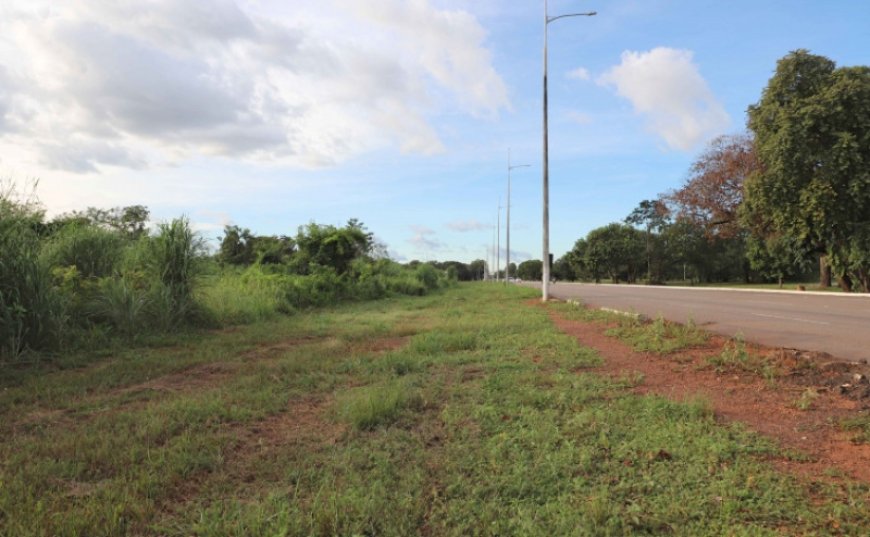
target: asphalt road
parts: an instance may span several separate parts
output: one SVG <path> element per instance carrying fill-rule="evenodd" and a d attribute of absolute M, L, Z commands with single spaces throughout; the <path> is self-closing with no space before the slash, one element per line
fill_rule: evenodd
<path fill-rule="evenodd" d="M 638 312 L 653 318 L 660 315 L 669 320 L 684 323 L 690 319 L 707 330 L 731 337 L 741 333 L 746 340 L 769 346 L 826 352 L 840 359 L 855 361 L 870 359 L 870 296 L 820 293 L 763 291 L 727 289 L 661 287 L 597 284 L 558 283 L 551 286 L 551 296 L 564 299 L 577 299 L 589 305 Z"/>

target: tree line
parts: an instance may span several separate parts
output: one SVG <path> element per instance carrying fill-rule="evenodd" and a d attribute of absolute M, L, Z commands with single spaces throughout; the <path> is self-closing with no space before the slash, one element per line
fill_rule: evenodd
<path fill-rule="evenodd" d="M 797 49 L 781 59 L 757 103 L 748 108 L 747 133 L 720 137 L 712 141 L 691 167 L 682 187 L 641 203 L 622 220 L 593 230 L 553 264 L 555 278 L 661 283 L 671 280 L 768 282 L 803 281 L 818 276 L 820 287 L 830 286 L 834 279 L 844 291 L 870 292 L 870 67 L 838 67 L 828 58 Z"/>

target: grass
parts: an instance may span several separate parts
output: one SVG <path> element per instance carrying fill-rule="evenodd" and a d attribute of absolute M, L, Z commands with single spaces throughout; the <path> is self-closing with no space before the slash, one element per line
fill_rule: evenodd
<path fill-rule="evenodd" d="M 844 420 L 840 424 L 841 428 L 852 433 L 853 433 L 853 442 L 860 443 L 870 444 L 870 417 L 865 412 L 863 415 Z"/>
<path fill-rule="evenodd" d="M 606 335 L 617 338 L 632 346 L 636 351 L 660 354 L 667 354 L 704 344 L 708 337 L 707 333 L 696 326 L 691 320 L 685 324 L 674 323 L 659 317 L 649 322 L 630 312 L 623 315 L 607 310 L 588 308 L 576 303 L 555 303 L 548 306 L 558 311 L 561 316 L 567 319 L 598 322 L 616 325 L 606 331 Z"/>
<path fill-rule="evenodd" d="M 775 365 L 770 359 L 749 351 L 742 335 L 738 335 L 726 343 L 721 353 L 707 359 L 708 363 L 720 372 L 737 370 L 753 373 L 761 376 L 770 382 L 779 374 Z"/>
<path fill-rule="evenodd" d="M 766 460 L 788 455 L 738 425 L 721 426 L 704 401 L 675 402 L 631 392 L 642 377 L 607 378 L 584 371 L 601 359 L 554 328 L 545 310 L 523 304 L 535 291 L 514 287 L 462 285 L 430 296 L 348 304 L 221 331 L 190 333 L 101 356 L 71 356 L 36 370 L 20 370 L 0 380 L 0 536 L 97 535 L 235 536 L 240 535 L 703 535 L 862 534 L 870 524 L 865 485 L 800 479 L 778 472 Z"/>

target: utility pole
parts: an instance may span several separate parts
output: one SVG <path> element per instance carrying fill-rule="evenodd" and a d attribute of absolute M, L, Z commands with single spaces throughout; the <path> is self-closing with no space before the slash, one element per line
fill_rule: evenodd
<path fill-rule="evenodd" d="M 545 303 L 549 298 L 550 265 L 549 260 L 549 192 L 548 159 L 548 77 L 547 71 L 548 65 L 548 27 L 550 23 L 562 18 L 582 16 L 594 16 L 597 12 L 567 14 L 551 17 L 548 14 L 547 0 L 544 0 L 544 31 L 543 54 L 543 233 L 542 280 L 542 299 Z"/>
<path fill-rule="evenodd" d="M 499 200 L 497 216 L 497 234 L 496 259 L 496 282 L 500 281 L 500 212 L 502 207 L 500 203 L 500 197 Z"/>
<path fill-rule="evenodd" d="M 506 282 L 508 281 L 510 274 L 509 272 L 510 268 L 510 220 L 511 198 L 511 171 L 516 168 L 529 167 L 531 166 L 526 164 L 511 166 L 511 152 L 509 147 L 508 154 L 508 174 L 506 218 Z"/>

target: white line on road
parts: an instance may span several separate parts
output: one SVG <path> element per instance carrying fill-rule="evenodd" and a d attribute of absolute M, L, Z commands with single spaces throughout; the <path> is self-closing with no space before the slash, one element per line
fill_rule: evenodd
<path fill-rule="evenodd" d="M 815 324 L 820 325 L 829 325 L 832 324 L 828 322 L 811 320 L 792 317 L 780 316 L 776 315 L 753 313 L 749 314 L 760 317 L 771 318 L 793 321 Z"/>

